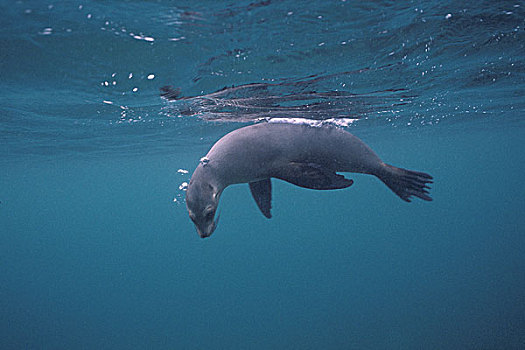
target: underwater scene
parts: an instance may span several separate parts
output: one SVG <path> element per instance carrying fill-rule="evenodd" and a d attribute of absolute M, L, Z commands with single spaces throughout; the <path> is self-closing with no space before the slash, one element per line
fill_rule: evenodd
<path fill-rule="evenodd" d="M 2 27 L 0 41 L 0 349 L 525 349 L 525 152 L 525 4 L 521 1 L 350 1 L 245 0 L 239 1 L 97 0 L 0 0 Z M 380 161 L 409 171 L 403 190 Z M 254 155 L 268 155 L 272 149 L 280 157 L 276 172 L 260 177 L 270 164 Z M 209 174 L 220 157 L 222 173 Z M 338 161 L 346 156 L 354 159 L 351 168 Z M 299 163 L 297 154 L 318 154 Z"/>

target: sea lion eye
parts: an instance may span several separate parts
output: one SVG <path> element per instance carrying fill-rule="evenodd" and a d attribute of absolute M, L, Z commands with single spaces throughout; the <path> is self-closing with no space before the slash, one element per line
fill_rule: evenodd
<path fill-rule="evenodd" d="M 213 220 L 214 214 L 215 214 L 213 210 L 208 211 L 205 215 L 205 219 L 208 221 Z"/>

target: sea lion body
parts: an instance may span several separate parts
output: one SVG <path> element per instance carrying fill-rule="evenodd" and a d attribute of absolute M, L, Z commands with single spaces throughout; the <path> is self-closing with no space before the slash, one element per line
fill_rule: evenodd
<path fill-rule="evenodd" d="M 209 161 L 208 165 L 214 166 L 215 174 L 221 178 L 221 183 L 225 186 L 238 183 L 247 183 L 266 178 L 274 177 L 291 162 L 317 164 L 332 171 L 345 172 L 372 173 L 377 170 L 382 162 L 379 158 L 368 146 L 355 136 L 336 127 L 315 127 L 307 125 L 282 123 L 264 123 L 235 130 L 223 137 L 214 145 L 206 156 Z"/>
<path fill-rule="evenodd" d="M 249 183 L 252 194 L 262 213 L 267 217 L 271 218 L 271 178 L 277 178 L 305 188 L 324 190 L 350 187 L 354 181 L 345 178 L 336 172 L 366 173 L 377 176 L 399 196 L 409 202 L 412 195 L 425 200 L 431 200 L 427 193 L 428 185 L 432 179 L 430 175 L 398 168 L 383 163 L 373 150 L 357 137 L 339 128 L 331 126 L 315 126 L 286 123 L 262 123 L 238 129 L 229 133 L 215 143 L 206 156 L 202 158 L 191 178 L 187 191 L 186 200 L 189 213 L 201 237 L 207 237 L 213 232 L 216 226 L 214 218 L 220 195 L 227 186 L 239 183 Z"/>

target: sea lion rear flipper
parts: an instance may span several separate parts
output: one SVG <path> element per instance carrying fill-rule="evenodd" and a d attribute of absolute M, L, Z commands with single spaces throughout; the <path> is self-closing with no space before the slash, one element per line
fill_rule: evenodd
<path fill-rule="evenodd" d="M 257 205 L 261 211 L 263 215 L 267 218 L 272 218 L 271 211 L 271 181 L 268 177 L 268 179 L 260 180 L 261 181 L 250 182 L 249 185 L 252 195 Z"/>
<path fill-rule="evenodd" d="M 290 162 L 288 166 L 280 170 L 278 176 L 275 177 L 301 187 L 310 189 L 323 190 L 342 189 L 350 186 L 353 184 L 353 180 L 345 178 L 343 175 L 340 175 L 333 171 L 324 168 L 318 164 L 308 163 L 302 163 Z"/>
<path fill-rule="evenodd" d="M 414 196 L 427 201 L 432 201 L 432 199 L 429 195 L 430 184 L 433 183 L 433 177 L 426 173 L 408 170 L 385 164 L 382 169 L 376 176 L 382 181 L 395 193 L 403 200 L 407 202 L 411 202 L 411 197 Z"/>

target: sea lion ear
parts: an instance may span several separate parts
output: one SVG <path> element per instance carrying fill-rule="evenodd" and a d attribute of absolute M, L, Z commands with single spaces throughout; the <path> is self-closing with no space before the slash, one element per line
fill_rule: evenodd
<path fill-rule="evenodd" d="M 206 185 L 208 186 L 208 190 L 212 193 L 213 198 L 215 199 L 215 198 L 217 194 L 217 188 L 211 184 L 209 183 Z"/>

